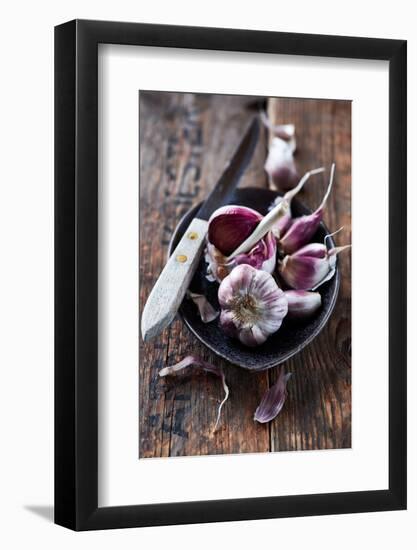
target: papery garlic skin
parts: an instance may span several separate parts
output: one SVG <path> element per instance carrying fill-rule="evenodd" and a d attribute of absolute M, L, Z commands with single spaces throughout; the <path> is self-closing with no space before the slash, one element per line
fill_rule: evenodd
<path fill-rule="evenodd" d="M 227 385 L 223 369 L 217 365 L 205 361 L 196 356 L 189 355 L 176 364 L 162 368 L 159 372 L 159 377 L 176 376 L 181 373 L 190 368 L 203 371 L 216 375 L 221 379 L 225 395 L 224 399 L 221 402 L 218 407 L 217 418 L 213 431 L 216 431 L 219 424 L 222 407 L 228 399 L 229 395 L 229 389 Z"/>
<path fill-rule="evenodd" d="M 294 319 L 304 319 L 309 318 L 316 313 L 321 306 L 322 301 L 320 293 L 311 291 L 299 290 L 291 290 L 287 291 L 284 291 L 288 304 L 288 312 L 287 317 Z"/>
<path fill-rule="evenodd" d="M 236 265 L 235 260 L 228 262 L 227 257 L 222 254 L 215 246 L 208 242 L 207 243 L 205 253 L 205 259 L 207 266 L 206 277 L 208 281 L 213 282 L 215 281 L 220 282 L 227 276 Z"/>
<path fill-rule="evenodd" d="M 274 137 L 271 142 L 267 158 L 265 163 L 264 168 L 268 175 L 271 187 L 283 191 L 287 191 L 295 187 L 299 181 L 299 177 L 295 166 L 292 146 L 289 142 L 285 141 L 279 137 Z"/>
<path fill-rule="evenodd" d="M 337 254 L 350 246 L 338 247 L 328 250 L 324 244 L 318 243 L 310 243 L 291 255 L 286 256 L 279 265 L 279 272 L 283 280 L 292 288 L 298 290 L 315 290 L 324 283 L 328 281 L 334 276 L 336 269 Z"/>
<path fill-rule="evenodd" d="M 276 240 L 272 232 L 268 232 L 249 252 L 240 254 L 231 260 L 226 256 L 239 247 L 254 230 L 263 218 L 261 214 L 250 208 L 232 205 L 219 208 L 214 212 L 209 221 L 209 228 L 205 253 L 205 259 L 208 265 L 206 277 L 210 281 L 221 282 L 237 265 L 246 264 L 258 269 L 271 273 L 275 270 L 277 245 Z"/>
<path fill-rule="evenodd" d="M 280 289 L 272 276 L 264 271 L 258 270 L 248 265 L 238 265 L 222 282 L 219 288 L 218 297 L 221 308 L 220 325 L 229 336 L 236 338 L 246 346 L 254 347 L 264 343 L 268 337 L 279 329 L 288 310 L 287 301 L 284 292 Z"/>
<path fill-rule="evenodd" d="M 262 398 L 262 399 L 254 414 L 254 420 L 260 423 L 267 423 L 274 419 L 281 411 L 284 405 L 287 395 L 287 391 L 286 389 L 287 383 L 292 374 L 292 373 L 285 374 L 284 368 L 282 365 L 279 369 L 279 375 L 276 384 L 269 388 Z"/>

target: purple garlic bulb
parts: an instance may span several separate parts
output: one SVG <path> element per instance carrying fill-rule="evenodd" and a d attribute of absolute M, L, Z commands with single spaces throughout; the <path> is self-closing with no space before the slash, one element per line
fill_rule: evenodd
<path fill-rule="evenodd" d="M 258 270 L 248 265 L 239 265 L 233 269 L 229 275 L 221 283 L 218 292 L 218 297 L 221 308 L 220 323 L 221 327 L 229 336 L 236 338 L 246 346 L 254 347 L 264 343 L 270 335 L 278 331 L 288 310 L 287 301 L 284 292 L 280 289 L 272 276 L 267 272 Z"/>

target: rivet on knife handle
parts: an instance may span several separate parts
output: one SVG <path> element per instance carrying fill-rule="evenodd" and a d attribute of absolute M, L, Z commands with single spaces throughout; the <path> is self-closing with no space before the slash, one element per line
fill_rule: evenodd
<path fill-rule="evenodd" d="M 164 268 L 150 294 L 142 314 L 141 329 L 143 340 L 148 341 L 159 333 L 172 322 L 182 301 L 194 274 L 205 240 L 208 228 L 208 222 L 195 217 L 175 249 Z"/>

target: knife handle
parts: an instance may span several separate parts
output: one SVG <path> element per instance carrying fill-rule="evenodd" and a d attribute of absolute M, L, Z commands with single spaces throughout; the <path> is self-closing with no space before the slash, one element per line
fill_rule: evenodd
<path fill-rule="evenodd" d="M 146 303 L 142 314 L 141 329 L 143 340 L 147 341 L 158 334 L 172 322 L 185 295 L 198 264 L 208 229 L 208 222 L 198 218 L 194 218 L 170 257 L 153 288 Z"/>

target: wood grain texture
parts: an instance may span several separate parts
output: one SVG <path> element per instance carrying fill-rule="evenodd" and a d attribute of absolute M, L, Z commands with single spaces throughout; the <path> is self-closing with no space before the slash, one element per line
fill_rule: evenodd
<path fill-rule="evenodd" d="M 197 341 L 178 318 L 155 339 L 145 344 L 140 338 L 139 375 L 139 454 L 140 458 L 272 451 L 281 450 L 339 448 L 350 446 L 350 262 L 348 255 L 341 257 L 342 287 L 337 306 L 327 327 L 315 341 L 285 366 L 294 374 L 288 386 L 289 396 L 282 413 L 269 426 L 253 422 L 253 414 L 263 394 L 275 379 L 275 372 L 252 374 L 221 361 Z M 149 92 L 140 92 L 140 107 L 140 313 L 158 276 L 165 265 L 167 246 L 173 230 L 181 217 L 191 206 L 205 197 L 217 180 L 240 140 L 260 98 Z M 350 103 L 329 101 L 311 103 L 300 100 L 269 100 L 269 112 L 277 122 L 295 122 L 298 146 L 297 163 L 300 172 L 324 164 L 337 163 L 337 176 L 326 214 L 326 221 L 331 228 L 346 227 L 338 242 L 342 244 L 350 242 Z M 163 366 L 171 365 L 191 353 L 223 365 L 230 390 L 230 397 L 223 410 L 220 429 L 213 435 L 218 403 L 224 398 L 221 384 L 216 377 L 205 374 L 171 381 L 158 379 L 158 372 Z M 267 187 L 268 183 L 263 167 L 267 151 L 268 132 L 263 130 L 253 159 L 240 184 Z M 306 187 L 302 198 L 310 207 L 318 204 L 325 187 L 325 179 L 318 177 Z"/>
<path fill-rule="evenodd" d="M 337 303 L 329 322 L 317 338 L 300 353 L 287 363 L 286 369 L 294 374 L 288 385 L 288 398 L 281 415 L 270 424 L 271 451 L 288 450 L 346 448 L 351 447 L 351 276 L 350 253 L 344 253 L 339 256 L 339 264 L 341 275 L 341 287 Z M 268 113 L 273 124 L 295 123 L 297 144 L 296 165 L 300 175 L 313 168 L 324 166 L 329 170 L 331 163 L 336 162 L 336 169 L 334 185 L 324 213 L 324 221 L 332 231 L 344 226 L 344 230 L 335 237 L 337 244 L 343 245 L 351 243 L 351 103 L 346 101 L 281 99 L 276 97 L 268 102 Z M 307 183 L 299 197 L 304 203 L 312 208 L 319 205 L 323 197 L 328 181 L 328 172 L 323 175 L 316 175 Z M 272 384 L 277 376 L 271 371 L 270 378 Z"/>
<path fill-rule="evenodd" d="M 141 330 L 142 338 L 147 341 L 154 337 L 172 322 L 182 302 L 198 264 L 205 245 L 208 228 L 208 221 L 194 218 L 166 264 L 152 289 L 142 313 L 141 322 Z"/>

